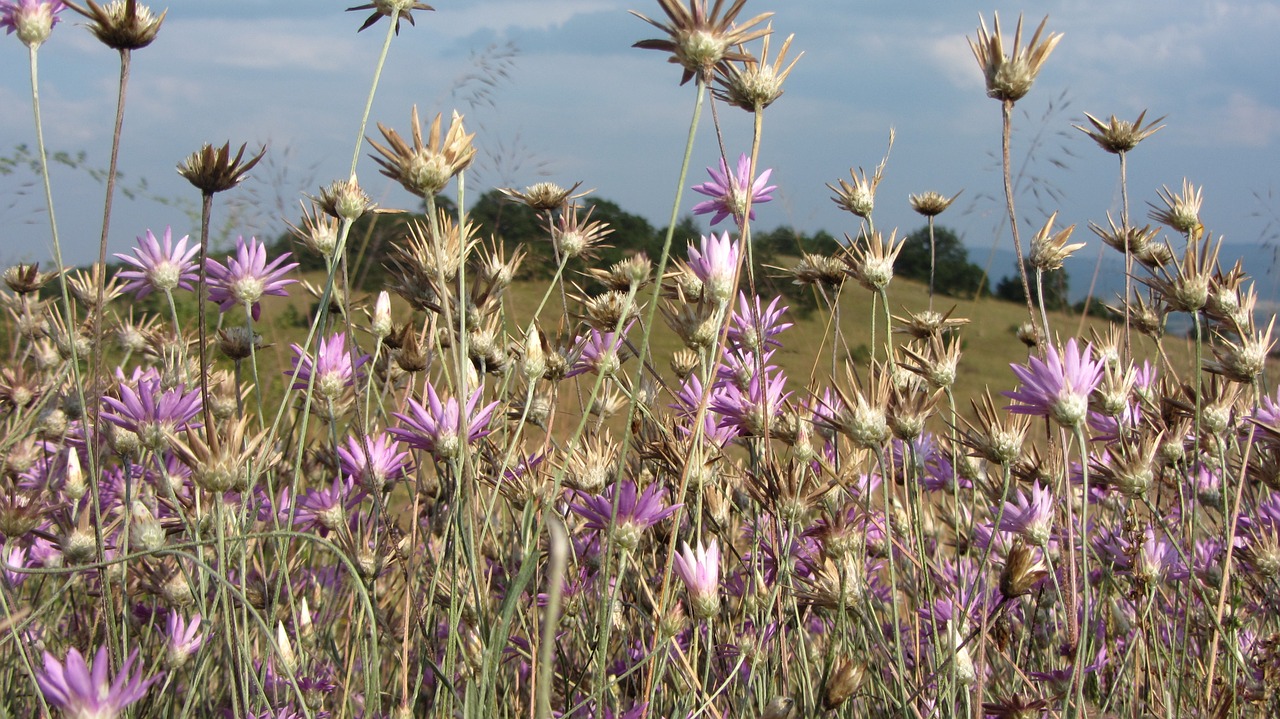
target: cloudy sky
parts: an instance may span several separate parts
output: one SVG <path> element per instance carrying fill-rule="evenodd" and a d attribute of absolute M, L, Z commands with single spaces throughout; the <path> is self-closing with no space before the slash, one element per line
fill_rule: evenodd
<path fill-rule="evenodd" d="M 863 0 L 750 0 L 743 16 L 774 10 L 775 47 L 794 32 L 793 52 L 804 51 L 781 99 L 766 112 L 761 162 L 774 170 L 777 200 L 759 208 L 759 226 L 854 232 L 857 226 L 831 202 L 827 184 L 880 161 L 891 127 L 898 135 L 878 196 L 877 225 L 910 231 L 921 224 L 906 204 L 909 192 L 965 192 L 942 222 L 960 231 L 973 248 L 991 247 L 999 216 L 999 104 L 988 98 L 965 38 L 974 36 L 980 16 L 998 9 L 1008 32 L 1021 10 L 1033 26 L 1047 13 L 1050 29 L 1065 35 L 1031 93 L 1018 104 L 1014 150 L 1041 199 L 1027 193 L 1018 208 L 1029 223 L 1040 223 L 1049 211 L 1083 228 L 1118 208 L 1117 162 L 1071 126 L 1093 115 L 1166 116 L 1167 127 L 1130 154 L 1130 197 L 1139 216 L 1163 185 L 1177 188 L 1185 176 L 1205 187 L 1204 222 L 1231 242 L 1255 243 L 1280 230 L 1280 86 L 1273 74 L 1280 65 L 1280 4 L 1269 1 L 1054 0 L 1038 3 L 910 3 Z M 566 186 L 576 181 L 663 226 L 669 213 L 694 92 L 662 54 L 630 46 L 659 32 L 626 11 L 661 15 L 653 0 L 437 0 L 435 12 L 418 12 L 393 43 L 370 119 L 405 131 L 413 103 L 427 116 L 459 109 L 482 152 L 467 191 L 553 179 Z M 155 199 L 119 200 L 109 250 L 124 253 L 146 228 L 191 231 L 196 192 L 173 172 L 177 163 L 205 142 L 268 144 L 268 158 L 245 186 L 219 198 L 218 210 L 230 233 L 275 235 L 296 214 L 299 197 L 346 174 L 386 21 L 356 34 L 367 13 L 343 13 L 347 3 L 328 0 L 173 0 L 156 44 L 135 54 L 122 151 L 123 184 Z M 41 94 L 49 148 L 85 154 L 88 169 L 107 166 L 118 60 L 69 14 L 40 52 Z M 49 230 L 29 172 L 0 176 L 0 261 L 47 259 Z M 56 210 L 70 261 L 86 261 L 96 254 L 102 191 L 85 170 L 59 167 L 54 176 Z M 34 140 L 26 50 L 14 37 L 5 37 L 0 52 L 0 156 Z M 411 206 L 413 198 L 377 172 L 363 149 L 358 174 L 384 206 Z M 731 156 L 750 147 L 749 115 L 737 109 L 721 108 L 725 142 Z M 701 182 L 717 154 L 710 114 L 704 114 L 690 182 Z M 697 200 L 686 192 L 682 214 Z"/>

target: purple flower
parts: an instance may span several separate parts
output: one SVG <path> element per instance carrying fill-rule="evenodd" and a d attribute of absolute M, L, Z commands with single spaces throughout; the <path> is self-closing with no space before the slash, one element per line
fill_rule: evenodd
<path fill-rule="evenodd" d="M 363 492 L 356 491 L 353 478 L 349 476 L 335 478 L 330 486 L 306 491 L 296 500 L 294 512 L 294 524 L 299 527 L 316 529 L 325 534 L 345 524 L 349 510 L 355 507 L 364 496 Z"/>
<path fill-rule="evenodd" d="M 349 437 L 345 446 L 338 446 L 337 453 L 342 473 L 353 477 L 364 488 L 369 491 L 381 491 L 389 482 L 405 477 L 408 453 L 400 451 L 400 445 L 385 432 L 367 435 L 363 443 L 356 435 Z"/>
<path fill-rule="evenodd" d="M 464 414 L 455 397 L 442 401 L 432 385 L 427 383 L 427 406 L 411 398 L 407 401 L 409 414 L 392 413 L 403 423 L 402 427 L 389 428 L 389 432 L 412 447 L 430 452 L 438 460 L 455 460 L 461 455 L 463 440 L 469 445 L 490 433 L 489 424 L 499 403 L 493 402 L 476 409 L 482 398 L 483 390 L 477 389 L 467 401 Z"/>
<path fill-rule="evenodd" d="M 16 587 L 24 583 L 29 575 L 23 572 L 13 571 L 30 567 L 35 564 L 29 561 L 27 549 L 15 544 L 7 547 L 0 546 L 0 575 L 10 587 Z"/>
<path fill-rule="evenodd" d="M 715 213 L 710 223 L 715 226 L 731 214 L 740 224 L 747 209 L 747 186 L 751 187 L 750 198 L 752 207 L 773 200 L 770 194 L 777 186 L 766 186 L 771 175 L 772 169 L 765 169 L 755 181 L 751 181 L 751 162 L 748 155 L 742 154 L 739 159 L 736 173 L 731 175 L 723 157 L 719 162 L 720 170 L 706 168 L 713 181 L 693 186 L 694 191 L 712 198 L 697 204 L 691 209 L 695 215 Z M 755 219 L 755 214 L 753 209 L 749 214 L 750 219 Z"/>
<path fill-rule="evenodd" d="M 287 273 L 297 267 L 297 263 L 282 264 L 292 254 L 287 252 L 267 264 L 265 246 L 252 236 L 247 244 L 241 236 L 237 242 L 237 248 L 235 257 L 228 256 L 226 266 L 210 258 L 206 263 L 210 301 L 218 303 L 223 313 L 238 305 L 250 305 L 254 321 L 260 318 L 260 299 L 265 295 L 288 296 L 284 288 L 297 281 L 284 278 Z"/>
<path fill-rule="evenodd" d="M 1075 339 L 1070 338 L 1061 354 L 1054 345 L 1049 345 L 1045 359 L 1030 357 L 1027 367 L 1010 365 L 1021 384 L 1018 390 L 1003 393 L 1015 403 L 1006 408 L 1015 413 L 1049 417 L 1068 429 L 1076 429 L 1087 416 L 1089 396 L 1099 384 L 1104 367 L 1103 363 L 1093 359 L 1091 344 L 1079 349 Z"/>
<path fill-rule="evenodd" d="M 170 666 L 175 668 L 180 667 L 204 644 L 208 637 L 198 633 L 203 619 L 197 612 L 188 623 L 177 611 L 171 611 L 166 619 L 167 651 L 167 660 Z"/>
<path fill-rule="evenodd" d="M 58 15 L 66 6 L 62 0 L 0 0 L 0 25 L 6 29 L 6 34 L 17 33 L 20 40 L 29 47 L 36 48 L 46 40 L 59 19 Z"/>
<path fill-rule="evenodd" d="M 145 236 L 136 238 L 138 243 L 133 255 L 115 254 L 116 257 L 136 268 L 118 271 L 117 278 L 129 280 L 122 288 L 123 292 L 135 292 L 138 299 L 142 299 L 154 291 L 169 293 L 178 288 L 194 291 L 194 283 L 198 281 L 198 269 L 193 257 L 200 251 L 198 246 L 187 247 L 188 236 L 181 237 L 176 246 L 172 243 L 171 228 L 166 227 L 162 245 L 151 230 L 147 230 Z"/>
<path fill-rule="evenodd" d="M 781 297 L 774 297 L 767 307 L 762 307 L 762 299 L 756 295 L 749 301 L 744 293 L 739 293 L 738 309 L 732 314 L 727 337 L 732 345 L 758 352 L 768 346 L 778 347 L 782 346 L 774 337 L 794 324 L 789 322 L 783 322 L 782 318 L 788 307 L 778 307 Z"/>
<path fill-rule="evenodd" d="M 137 648 L 131 653 L 113 680 L 109 682 L 110 661 L 107 646 L 98 649 L 91 669 L 78 650 L 73 648 L 68 651 L 64 664 L 47 651 L 44 655 L 44 668 L 35 675 L 37 683 L 47 702 L 61 710 L 65 716 L 80 719 L 114 719 L 125 707 L 142 699 L 151 685 L 163 677 L 163 671 L 143 681 L 141 668 L 135 673 L 131 672 L 138 655 Z"/>
<path fill-rule="evenodd" d="M 746 389 L 732 383 L 724 383 L 712 393 L 709 408 L 723 416 L 722 423 L 736 427 L 740 434 L 748 436 L 764 436 L 782 411 L 784 402 L 791 394 L 785 391 L 786 376 L 781 369 L 771 366 L 765 366 L 762 375 L 752 375 Z"/>
<path fill-rule="evenodd" d="M 655 483 L 638 494 L 635 481 L 625 480 L 612 485 L 599 496 L 576 492 L 578 502 L 569 505 L 572 511 L 585 519 L 587 528 L 601 531 L 612 530 L 612 537 L 625 549 L 633 549 L 638 546 L 641 535 L 645 530 L 674 513 L 680 505 L 665 506 L 666 490 Z M 613 511 L 616 502 L 617 508 L 616 517 Z"/>
<path fill-rule="evenodd" d="M 293 369 L 285 372 L 286 376 L 297 373 L 292 389 L 304 391 L 308 389 L 314 374 L 314 391 L 320 397 L 326 399 L 337 399 L 345 388 L 353 384 L 355 377 L 355 370 L 372 358 L 367 354 L 359 356 L 353 363 L 351 353 L 347 350 L 345 333 L 339 332 L 321 340 L 316 360 L 307 354 L 304 348 L 297 344 L 291 345 L 295 355 L 293 359 Z"/>
<path fill-rule="evenodd" d="M 168 447 L 168 433 L 199 426 L 190 422 L 203 410 L 199 389 L 185 392 L 185 385 L 180 385 L 168 390 L 162 389 L 160 379 L 139 379 L 135 387 L 123 383 L 119 385 L 120 399 L 105 396 L 101 399 L 104 405 L 103 419 L 137 434 L 144 446 L 157 451 Z"/>
<path fill-rule="evenodd" d="M 695 616 L 702 618 L 708 618 L 717 615 L 720 608 L 719 589 L 720 555 L 717 540 L 713 538 L 709 546 L 704 547 L 700 540 L 696 551 L 685 541 L 682 551 L 674 557 L 674 566 L 677 573 L 685 583 Z"/>
<path fill-rule="evenodd" d="M 688 246 L 688 261 L 690 269 L 702 283 L 704 296 L 717 303 L 727 303 L 732 296 L 740 253 L 739 243 L 730 239 L 727 232 L 718 237 L 714 233 L 708 236 L 702 236 L 698 247 Z"/>
<path fill-rule="evenodd" d="M 1003 515 L 999 525 L 1000 530 L 1017 534 L 1030 544 L 1039 547 L 1045 547 L 1051 535 L 1054 510 L 1052 492 L 1037 481 L 1033 485 L 1029 493 L 1025 494 L 1019 489 L 1013 502 L 1005 502 Z"/>
<path fill-rule="evenodd" d="M 621 332 L 602 332 L 592 328 L 587 336 L 577 338 L 573 354 L 575 358 L 574 363 L 564 377 L 568 378 L 588 372 L 594 372 L 600 375 L 609 376 L 617 372 L 627 357 L 625 345 L 626 336 L 632 325 L 628 324 Z"/>

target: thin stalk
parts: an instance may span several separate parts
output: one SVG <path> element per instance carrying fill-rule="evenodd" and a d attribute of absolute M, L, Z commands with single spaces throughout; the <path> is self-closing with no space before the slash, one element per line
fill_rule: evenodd
<path fill-rule="evenodd" d="M 1002 164 L 1004 188 L 1017 263 L 1031 322 L 1034 326 L 1036 320 L 1035 311 L 1032 304 L 1029 280 L 1022 249 L 1014 201 L 1014 196 L 1011 172 L 1011 141 L 1013 101 L 1005 100 L 1002 104 Z M 1045 331 L 1047 339 L 1048 328 L 1046 326 Z"/>
<path fill-rule="evenodd" d="M 392 40 L 399 23 L 400 13 L 399 8 L 393 8 L 389 20 L 388 27 L 375 69 L 369 93 L 364 107 L 350 168 L 349 177 L 355 177 L 360 149 L 363 145 L 368 119 L 370 115 L 372 106 Z"/>

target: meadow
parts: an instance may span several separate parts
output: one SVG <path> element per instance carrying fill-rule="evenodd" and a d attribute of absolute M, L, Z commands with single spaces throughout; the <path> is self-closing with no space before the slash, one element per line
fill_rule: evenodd
<path fill-rule="evenodd" d="M 1127 154 L 1162 127 L 1162 118 L 1088 118 L 1077 128 L 1117 161 L 1124 206 L 1085 229 L 1049 221 L 1025 237 L 1011 182 L 1013 113 L 1062 39 L 1050 22 L 983 20 L 968 44 L 999 115 L 1008 239 L 1020 259 L 1021 302 L 946 296 L 929 282 L 894 277 L 901 233 L 876 224 L 877 188 L 890 158 L 827 184 L 854 229 L 836 249 L 754 261 L 751 208 L 773 200 L 769 169 L 758 165 L 762 128 L 800 52 L 780 32 L 787 18 L 735 0 L 661 0 L 636 9 L 637 47 L 672 65 L 694 101 L 687 145 L 661 249 L 599 257 L 614 231 L 589 210 L 580 184 L 501 188 L 508 202 L 534 211 L 543 235 L 534 247 L 480 234 L 467 215 L 465 180 L 481 141 L 450 108 L 407 108 L 395 119 L 361 117 L 350 173 L 308 193 L 288 251 L 242 236 L 227 253 L 209 247 L 224 202 L 259 165 L 263 152 L 227 141 L 204 144 L 178 165 L 182 190 L 200 198 L 200 234 L 187 237 L 152 227 L 128 253 L 107 256 L 115 148 L 97 265 L 66 268 L 53 205 L 68 201 L 49 180 L 38 92 L 39 52 L 51 33 L 88 31 L 127 63 L 162 31 L 165 16 L 133 1 L 0 0 L 0 26 L 28 48 L 53 268 L 23 263 L 3 270 L 0 390 L 0 717 L 520 717 L 617 718 L 980 717 L 1264 717 L 1280 715 L 1280 417 L 1271 332 L 1246 272 L 1217 261 L 1220 238 L 1200 222 L 1202 187 L 1142 188 L 1159 199 L 1142 219 L 1129 213 Z M 1044 281 L 1072 254 L 1100 242 L 1124 259 L 1128 279 L 1108 318 L 1048 309 Z M 711 108 L 751 115 L 755 131 L 715 168 L 690 168 L 690 149 Z M 366 107 L 386 57 L 432 9 L 413 0 L 373 0 L 355 18 L 383 43 Z M 377 260 L 365 256 L 358 221 L 419 210 Z M 404 188 L 405 208 L 377 207 L 362 188 L 378 172 Z M 956 196 L 927 190 L 909 200 L 930 229 Z M 678 219 L 687 212 L 710 217 L 710 234 L 682 235 Z M 357 289 L 367 262 L 385 263 L 385 287 Z M 766 276 L 791 287 L 786 298 L 760 292 Z M 526 272 L 531 255 L 551 259 L 547 273 Z"/>

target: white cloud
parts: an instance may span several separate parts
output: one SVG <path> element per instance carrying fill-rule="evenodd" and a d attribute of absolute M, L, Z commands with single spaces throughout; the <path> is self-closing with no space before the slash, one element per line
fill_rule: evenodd
<path fill-rule="evenodd" d="M 1280 109 L 1261 103 L 1255 98 L 1242 92 L 1233 92 L 1227 99 L 1225 105 L 1220 112 L 1207 115 L 1214 120 L 1214 126 L 1205 135 L 1205 139 L 1212 144 L 1251 148 L 1264 148 L 1270 146 L 1280 133 Z"/>
<path fill-rule="evenodd" d="M 167 21 L 162 35 L 169 49 L 179 49 L 182 61 L 203 66 L 255 70 L 303 69 L 312 72 L 327 72 L 339 70 L 347 66 L 360 54 L 361 46 L 352 32 L 348 35 L 339 34 L 333 21 L 303 21 L 287 19 L 246 18 L 234 20 L 203 19 L 196 22 Z"/>

